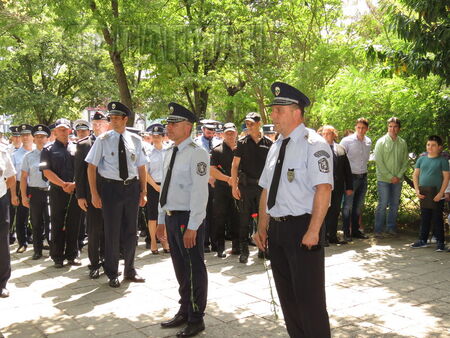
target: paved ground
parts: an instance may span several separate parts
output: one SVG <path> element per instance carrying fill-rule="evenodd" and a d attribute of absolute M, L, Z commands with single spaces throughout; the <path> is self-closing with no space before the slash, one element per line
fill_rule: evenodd
<path fill-rule="evenodd" d="M 175 335 L 176 329 L 161 329 L 158 323 L 162 320 L 170 318 L 178 309 L 177 286 L 169 256 L 165 254 L 153 255 L 140 242 L 136 263 L 141 275 L 147 278 L 146 284 L 124 284 L 118 289 L 110 288 L 104 275 L 98 280 L 88 279 L 86 251 L 82 253 L 83 267 L 66 267 L 56 271 L 48 258 L 36 262 L 31 260 L 31 249 L 24 254 L 12 254 L 13 275 L 8 286 L 12 295 L 7 299 L 0 299 L 0 332 L 6 337 L 61 337 L 120 336 L 129 338 L 136 337 L 166 337 Z M 333 337 L 450 337 L 450 253 L 435 253 L 434 248 L 410 249 L 408 245 L 414 238 L 403 236 L 395 239 L 357 241 L 345 246 L 327 248 L 326 263 L 327 299 Z M 204 337 L 287 337 L 282 319 L 275 319 L 270 306 L 270 290 L 263 262 L 257 258 L 255 249 L 247 265 L 238 264 L 236 255 L 220 260 L 212 254 L 206 254 L 209 276 L 209 294 Z"/>

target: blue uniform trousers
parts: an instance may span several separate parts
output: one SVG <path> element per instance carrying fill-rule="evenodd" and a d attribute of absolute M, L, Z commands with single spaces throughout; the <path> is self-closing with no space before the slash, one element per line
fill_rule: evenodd
<path fill-rule="evenodd" d="M 0 198 L 0 289 L 5 288 L 8 281 L 11 275 L 10 253 L 9 248 L 9 225 L 10 221 L 9 196 L 6 194 Z"/>
<path fill-rule="evenodd" d="M 270 255 L 271 266 L 276 287 L 287 328 L 290 337 L 321 338 L 330 337 L 330 330 L 329 319 L 326 307 L 325 287 L 324 250 L 322 245 L 318 250 L 310 251 L 301 247 L 301 240 L 308 227 L 311 215 L 307 214 L 301 216 L 293 217 L 283 222 L 278 222 L 271 219 L 268 232 L 268 244 Z"/>
<path fill-rule="evenodd" d="M 50 253 L 52 260 L 56 263 L 63 263 L 64 259 L 73 260 L 78 257 L 78 252 L 79 216 L 80 211 L 75 194 L 67 194 L 61 187 L 51 184 L 49 195 L 50 196 L 51 222 L 51 247 Z"/>
<path fill-rule="evenodd" d="M 172 216 L 167 215 L 165 219 L 171 256 L 177 280 L 179 284 L 180 303 L 181 305 L 178 313 L 187 318 L 189 322 L 193 323 L 201 321 L 204 315 L 207 301 L 207 296 L 208 280 L 206 267 L 204 261 L 204 226 L 203 224 L 198 228 L 196 238 L 196 245 L 190 249 L 185 249 L 183 241 L 183 233 L 187 227 L 189 219 L 189 211 L 173 212 Z"/>
<path fill-rule="evenodd" d="M 15 223 L 17 238 L 19 246 L 26 246 L 32 243 L 28 243 L 28 229 L 29 209 L 22 204 L 22 198 L 20 188 L 20 181 L 16 181 L 16 193 L 19 198 L 20 203 L 15 209 Z"/>
<path fill-rule="evenodd" d="M 34 252 L 37 253 L 42 254 L 45 225 L 46 221 L 49 219 L 47 203 L 48 197 L 48 190 L 35 187 L 28 187 L 28 191 L 30 198 L 30 218 L 32 226 L 33 236 L 33 242 Z"/>
<path fill-rule="evenodd" d="M 124 277 L 134 277 L 136 273 L 134 266 L 137 230 L 137 221 L 139 205 L 139 198 L 140 188 L 139 181 L 135 181 L 127 185 L 125 185 L 119 181 L 115 182 L 103 179 L 101 185 L 101 196 L 104 225 L 105 245 L 104 270 L 109 279 L 117 278 L 120 253 L 120 249 L 122 246 L 125 266 Z"/>

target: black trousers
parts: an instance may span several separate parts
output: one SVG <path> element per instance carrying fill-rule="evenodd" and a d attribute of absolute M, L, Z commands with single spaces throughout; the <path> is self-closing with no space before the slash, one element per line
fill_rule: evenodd
<path fill-rule="evenodd" d="M 109 279 L 117 278 L 120 253 L 120 248 L 122 248 L 124 257 L 125 268 L 124 277 L 134 277 L 136 273 L 134 266 L 137 230 L 137 221 L 139 206 L 139 196 L 140 190 L 139 181 L 135 181 L 128 185 L 118 182 L 109 182 L 102 179 L 101 188 L 102 210 L 104 223 L 105 245 L 105 251 L 104 270 Z"/>
<path fill-rule="evenodd" d="M 20 181 L 16 181 L 16 192 L 19 199 L 19 204 L 15 209 L 15 225 L 17 237 L 18 242 L 19 246 L 26 245 L 28 244 L 27 240 L 28 234 L 28 229 L 29 209 L 22 205 L 22 198 L 20 190 Z"/>
<path fill-rule="evenodd" d="M 211 230 L 214 226 L 215 219 L 214 221 L 213 216 L 213 201 L 215 188 L 213 188 L 209 183 L 208 185 L 208 201 L 206 211 L 206 216 L 204 222 L 203 222 L 205 227 L 204 244 L 205 248 L 211 244 L 212 244 L 212 249 L 215 250 L 216 248 L 216 244 L 212 239 L 212 230 Z"/>
<path fill-rule="evenodd" d="M 10 211 L 9 207 L 10 205 L 9 200 L 10 198 L 5 193 L 0 199 L 0 289 L 5 288 L 8 281 L 11 275 L 10 253 L 9 248 Z"/>
<path fill-rule="evenodd" d="M 188 318 L 188 322 L 195 323 L 203 319 L 207 301 L 208 275 L 204 261 L 204 224 L 198 228 L 196 238 L 196 245 L 190 249 L 185 249 L 183 241 L 183 233 L 187 226 L 189 219 L 189 211 L 183 211 L 181 212 L 176 212 L 171 216 L 166 216 L 165 219 L 171 256 L 177 280 L 179 284 L 180 306 L 178 313 Z"/>
<path fill-rule="evenodd" d="M 341 210 L 342 202 L 344 191 L 344 187 L 335 186 L 334 190 L 332 191 L 331 198 L 331 203 L 325 218 L 326 233 L 329 240 L 337 240 L 337 228 L 339 215 Z"/>
<path fill-rule="evenodd" d="M 44 234 L 45 230 L 45 223 L 48 222 L 49 217 L 48 212 L 48 207 L 47 203 L 49 194 L 47 190 L 43 190 L 40 188 L 28 187 L 28 191 L 30 199 L 29 203 L 30 205 L 30 218 L 32 226 L 33 238 L 33 244 L 34 252 L 37 253 L 42 254 Z"/>
<path fill-rule="evenodd" d="M 78 255 L 79 216 L 80 211 L 75 194 L 67 194 L 58 186 L 52 184 L 50 190 L 51 230 L 51 242 L 50 255 L 54 262 L 58 263 L 62 263 L 64 259 L 71 260 L 75 259 Z"/>
<path fill-rule="evenodd" d="M 315 251 L 304 250 L 300 245 L 302 239 L 308 227 L 311 215 L 307 214 L 287 220 L 283 222 L 277 222 L 271 219 L 268 232 L 268 241 L 272 271 L 276 287 L 288 332 L 291 337 L 323 338 L 330 337 L 330 328 L 328 314 L 326 308 L 324 260 L 324 251 L 323 246 Z"/>
<path fill-rule="evenodd" d="M 232 224 L 230 225 L 232 241 L 239 240 L 239 214 L 238 214 L 235 200 L 232 195 L 231 189 L 228 185 L 220 184 L 216 184 L 214 193 L 213 208 L 214 222 L 211 230 L 213 242 L 215 242 L 217 246 L 217 251 L 224 251 L 225 247 L 225 224 L 228 222 Z"/>
<path fill-rule="evenodd" d="M 91 270 L 101 268 L 99 267 L 103 264 L 105 247 L 104 226 L 103 220 L 102 209 L 98 209 L 93 206 L 90 199 L 87 199 L 88 205 L 86 216 L 87 229 L 88 241 L 88 255 L 90 263 L 89 267 Z"/>
<path fill-rule="evenodd" d="M 248 249 L 249 227 L 252 222 L 252 218 L 251 217 L 252 213 L 258 212 L 260 196 L 261 196 L 262 188 L 257 185 L 249 185 L 245 186 L 240 185 L 239 188 L 241 195 L 241 199 L 238 203 L 239 211 L 239 241 L 240 245 L 241 253 L 248 254 Z"/>

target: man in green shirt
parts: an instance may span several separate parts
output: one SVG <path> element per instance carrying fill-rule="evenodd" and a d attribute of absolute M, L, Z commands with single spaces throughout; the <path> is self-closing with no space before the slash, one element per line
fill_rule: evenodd
<path fill-rule="evenodd" d="M 375 238 L 383 238 L 382 232 L 386 223 L 386 233 L 392 235 L 396 235 L 396 222 L 401 192 L 403 177 L 408 165 L 408 156 L 407 145 L 404 139 L 398 136 L 400 131 L 401 123 L 399 119 L 395 117 L 391 117 L 388 121 L 388 132 L 377 141 L 375 148 L 375 157 L 377 181 L 378 205 L 375 214 Z M 386 222 L 386 210 L 389 205 L 389 210 Z"/>

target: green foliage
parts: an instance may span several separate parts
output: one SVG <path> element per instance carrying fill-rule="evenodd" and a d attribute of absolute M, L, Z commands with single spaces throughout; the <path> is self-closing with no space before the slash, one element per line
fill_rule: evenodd
<path fill-rule="evenodd" d="M 403 73 L 408 76 L 413 74 L 420 78 L 425 78 L 433 73 L 441 78 L 449 85 L 450 81 L 450 56 L 448 52 L 450 48 L 450 30 L 449 1 L 435 0 L 399 0 L 397 1 L 384 1 L 390 30 L 395 33 L 407 43 L 401 49 L 390 46 L 378 50 L 372 46 L 368 48 L 368 56 L 373 59 L 377 57 L 380 61 L 389 63 L 389 72 L 398 74 Z"/>
<path fill-rule="evenodd" d="M 320 92 L 320 96 L 311 114 L 313 120 L 333 125 L 342 132 L 348 129 L 353 129 L 356 119 L 360 117 L 367 117 L 371 126 L 368 135 L 375 141 L 387 132 L 386 122 L 389 117 L 396 116 L 402 121 L 401 136 L 408 142 L 408 150 L 417 154 L 423 152 L 426 138 L 429 134 L 438 134 L 448 138 L 449 123 L 448 114 L 450 110 L 449 90 L 441 90 L 440 79 L 432 76 L 425 80 L 412 78 L 408 79 L 397 77 L 385 78 L 372 72 L 361 72 L 354 68 L 350 68 L 341 72 L 333 82 Z"/>

